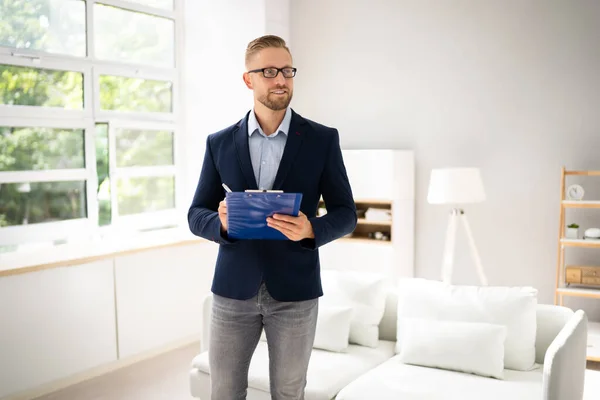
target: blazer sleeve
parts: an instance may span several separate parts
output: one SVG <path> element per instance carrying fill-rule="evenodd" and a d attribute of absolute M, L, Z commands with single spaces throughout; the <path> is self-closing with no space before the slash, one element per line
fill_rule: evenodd
<path fill-rule="evenodd" d="M 310 240 L 303 240 L 302 244 L 304 248 L 315 249 L 344 236 L 354 231 L 357 223 L 356 207 L 343 159 L 339 141 L 339 132 L 334 129 L 328 152 L 326 156 L 325 168 L 321 177 L 320 188 L 327 212 L 324 216 L 309 218 L 312 226 L 315 238 Z"/>
<path fill-rule="evenodd" d="M 234 242 L 227 239 L 226 234 L 221 235 L 221 223 L 218 215 L 218 211 L 219 202 L 224 199 L 224 189 L 222 188 L 220 176 L 214 162 L 209 135 L 206 142 L 205 154 L 200 176 L 191 206 L 188 211 L 188 222 L 190 230 L 195 235 L 222 244 L 229 244 Z"/>

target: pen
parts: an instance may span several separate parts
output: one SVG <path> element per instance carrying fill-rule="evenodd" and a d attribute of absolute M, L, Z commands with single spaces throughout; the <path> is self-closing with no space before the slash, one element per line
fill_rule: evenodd
<path fill-rule="evenodd" d="M 223 188 L 228 192 L 230 193 L 233 191 L 224 183 L 222 183 Z"/>

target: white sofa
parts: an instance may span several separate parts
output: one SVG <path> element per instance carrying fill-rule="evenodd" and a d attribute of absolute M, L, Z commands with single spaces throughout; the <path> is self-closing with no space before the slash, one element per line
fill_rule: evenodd
<path fill-rule="evenodd" d="M 350 344 L 345 352 L 335 352 L 317 349 L 313 349 L 307 377 L 305 400 L 343 400 L 394 399 L 411 400 L 416 399 L 509 400 L 581 400 L 583 396 L 587 337 L 587 317 L 580 309 L 576 312 L 564 307 L 540 304 L 536 305 L 535 366 L 530 371 L 504 370 L 504 379 L 495 379 L 472 374 L 406 364 L 400 362 L 396 353 L 398 296 L 394 290 L 387 290 L 386 295 L 385 310 L 379 326 L 379 345 L 375 348 Z M 269 400 L 268 354 L 266 342 L 260 341 L 250 364 L 247 400 Z M 201 353 L 193 359 L 190 373 L 191 395 L 202 400 L 210 400 L 210 380 L 207 349 L 207 340 L 202 340 Z M 205 298 L 203 313 L 203 338 L 208 338 L 212 296 Z"/>

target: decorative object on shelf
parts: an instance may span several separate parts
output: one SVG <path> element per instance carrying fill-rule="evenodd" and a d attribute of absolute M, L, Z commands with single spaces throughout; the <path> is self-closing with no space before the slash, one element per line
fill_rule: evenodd
<path fill-rule="evenodd" d="M 584 239 L 596 240 L 600 240 L 600 228 L 588 228 L 590 229 L 586 229 L 584 233 Z"/>
<path fill-rule="evenodd" d="M 365 213 L 365 219 L 369 221 L 392 221 L 391 210 L 387 209 L 369 208 L 368 208 Z"/>
<path fill-rule="evenodd" d="M 575 223 L 573 223 L 569 225 L 568 224 L 565 237 L 569 239 L 578 239 L 579 235 L 578 233 L 579 231 L 579 225 Z"/>
<path fill-rule="evenodd" d="M 466 232 L 472 256 L 482 285 L 487 287 L 487 280 L 482 265 L 465 212 L 459 205 L 483 202 L 486 198 L 479 168 L 445 168 L 441 169 L 433 169 L 431 172 L 428 195 L 428 203 L 448 205 L 452 207 L 450 212 L 443 258 L 442 277 L 443 282 L 451 283 L 454 258 L 457 224 L 461 221 Z"/>
<path fill-rule="evenodd" d="M 568 200 L 571 200 L 578 201 L 583 199 L 585 192 L 582 186 L 581 186 L 577 184 L 573 184 L 568 187 L 566 192 Z"/>
<path fill-rule="evenodd" d="M 600 266 L 566 266 L 565 281 L 568 285 L 572 284 L 581 285 L 586 285 L 600 287 Z"/>
<path fill-rule="evenodd" d="M 387 233 L 381 232 L 377 231 L 379 232 L 372 232 L 368 233 L 368 237 L 371 239 L 379 240 L 384 241 L 389 241 L 390 239 L 389 235 Z"/>

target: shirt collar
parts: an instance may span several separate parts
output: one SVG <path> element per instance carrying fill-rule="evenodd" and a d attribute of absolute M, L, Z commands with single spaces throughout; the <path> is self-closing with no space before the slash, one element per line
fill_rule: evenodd
<path fill-rule="evenodd" d="M 292 113 L 290 107 L 288 107 L 281 123 L 276 131 L 271 137 L 275 136 L 280 132 L 288 136 L 289 129 L 291 122 Z M 249 114 L 248 123 L 248 135 L 250 136 L 257 130 L 262 136 L 266 136 L 258 122 L 253 108 Z"/>

